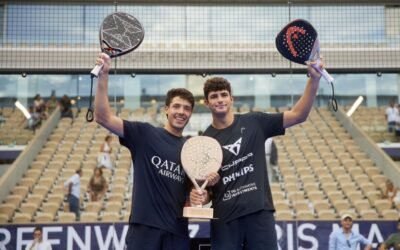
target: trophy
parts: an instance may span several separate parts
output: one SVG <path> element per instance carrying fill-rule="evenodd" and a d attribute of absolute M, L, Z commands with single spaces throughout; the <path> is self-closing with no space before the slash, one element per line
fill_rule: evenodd
<path fill-rule="evenodd" d="M 223 154 L 220 146 L 217 140 L 207 136 L 195 136 L 187 140 L 183 146 L 181 154 L 181 159 L 182 165 L 187 175 L 193 183 L 195 188 L 199 191 L 202 191 L 207 185 L 206 175 L 212 172 L 217 172 L 221 166 Z M 213 208 L 205 208 L 198 204 L 196 207 L 184 207 L 182 216 L 192 218 L 204 218 L 209 219 L 213 218 Z M 199 186 L 198 182 L 203 183 Z"/>

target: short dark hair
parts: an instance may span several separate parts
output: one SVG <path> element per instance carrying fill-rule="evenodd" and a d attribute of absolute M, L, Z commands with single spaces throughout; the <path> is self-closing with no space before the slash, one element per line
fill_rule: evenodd
<path fill-rule="evenodd" d="M 33 232 L 39 231 L 42 232 L 42 227 L 38 226 L 36 227 L 35 227 Z"/>
<path fill-rule="evenodd" d="M 218 91 L 227 90 L 231 96 L 231 87 L 230 82 L 226 79 L 222 77 L 214 77 L 209 79 L 204 83 L 204 85 L 203 90 L 205 99 L 208 100 L 208 96 L 210 92 L 214 91 Z"/>
<path fill-rule="evenodd" d="M 170 89 L 167 93 L 167 96 L 165 101 L 165 105 L 168 106 L 170 105 L 174 97 L 178 97 L 177 96 L 183 99 L 188 101 L 191 105 L 193 110 L 195 103 L 194 97 L 192 93 L 188 90 L 184 88 L 172 88 L 174 89 Z"/>

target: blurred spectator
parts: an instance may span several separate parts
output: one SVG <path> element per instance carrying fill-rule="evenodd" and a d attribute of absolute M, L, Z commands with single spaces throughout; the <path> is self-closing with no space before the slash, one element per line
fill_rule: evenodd
<path fill-rule="evenodd" d="M 46 105 L 45 104 L 44 100 L 41 98 L 40 94 L 36 94 L 36 96 L 34 98 L 33 106 L 34 112 L 36 112 L 40 114 L 44 109 Z"/>
<path fill-rule="evenodd" d="M 64 95 L 60 101 L 59 103 L 60 103 L 61 116 L 62 118 L 65 117 L 73 118 L 72 106 L 70 98 L 66 95 Z"/>
<path fill-rule="evenodd" d="M 39 113 L 35 112 L 33 106 L 30 106 L 29 109 L 29 113 L 31 114 L 31 118 L 27 120 L 27 128 L 30 129 L 34 130 L 41 125 L 41 119 Z"/>
<path fill-rule="evenodd" d="M 75 174 L 70 177 L 64 184 L 64 188 L 68 188 L 68 196 L 69 208 L 70 212 L 74 212 L 76 216 L 76 219 L 79 220 L 80 218 L 80 178 L 82 175 L 82 171 L 83 170 L 79 169 L 75 172 Z"/>
<path fill-rule="evenodd" d="M 330 234 L 329 239 L 329 250 L 345 250 L 350 249 L 352 250 L 359 249 L 358 246 L 360 244 L 366 245 L 365 246 L 364 250 L 371 250 L 372 248 L 371 242 L 362 235 L 357 232 L 352 230 L 353 222 L 352 216 L 349 214 L 343 214 L 341 217 L 341 228 L 335 230 Z"/>
<path fill-rule="evenodd" d="M 26 246 L 25 250 L 52 250 L 51 244 L 48 242 L 43 240 L 43 236 L 42 229 L 41 227 L 37 227 L 34 229 L 33 236 L 33 241 Z"/>
<path fill-rule="evenodd" d="M 380 246 L 379 250 L 384 250 L 389 249 L 400 250 L 400 218 L 397 222 L 397 233 L 394 233 L 389 236 Z"/>
<path fill-rule="evenodd" d="M 267 167 L 268 179 L 270 183 L 273 181 L 277 181 L 272 177 L 276 176 L 274 174 L 274 167 L 276 167 L 278 163 L 278 153 L 276 145 L 272 137 L 270 138 L 268 138 L 265 142 L 265 150 Z"/>
<path fill-rule="evenodd" d="M 398 192 L 398 190 L 390 180 L 387 180 L 386 183 L 386 190 L 384 191 L 383 198 L 387 198 L 392 204 L 392 206 L 396 206 L 396 205 L 400 204 L 400 192 Z"/>
<path fill-rule="evenodd" d="M 100 168 L 94 168 L 93 174 L 88 184 L 88 191 L 90 195 L 91 199 L 91 201 L 97 201 L 101 200 L 108 188 L 108 185 L 106 180 L 104 176 L 103 175 L 103 170 Z"/>
<path fill-rule="evenodd" d="M 25 115 L 17 125 L 19 127 L 23 126 L 26 129 L 35 130 L 40 126 L 41 122 L 41 120 L 38 113 L 34 112 L 34 110 L 33 106 L 30 106 L 28 110 L 27 109 L 28 113 L 26 117 Z"/>
<path fill-rule="evenodd" d="M 58 102 L 55 95 L 53 94 L 52 94 L 46 104 L 47 108 L 49 113 L 52 113 L 56 108 L 58 104 Z"/>
<path fill-rule="evenodd" d="M 107 135 L 104 140 L 100 148 L 100 152 L 98 156 L 98 167 L 104 167 L 110 169 L 114 168 L 113 167 L 111 156 L 112 149 L 111 144 L 113 139 L 111 135 Z"/>
<path fill-rule="evenodd" d="M 385 114 L 385 118 L 387 122 L 388 131 L 390 132 L 394 132 L 395 130 L 397 118 L 399 115 L 399 111 L 396 106 L 394 101 L 393 100 L 389 102 L 389 106 L 386 109 Z"/>

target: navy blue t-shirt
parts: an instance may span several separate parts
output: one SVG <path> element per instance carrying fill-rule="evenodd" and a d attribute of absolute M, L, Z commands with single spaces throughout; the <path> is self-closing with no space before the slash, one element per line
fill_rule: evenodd
<path fill-rule="evenodd" d="M 282 135 L 286 132 L 283 126 L 283 113 L 276 113 L 272 114 L 257 112 L 254 112 L 241 115 L 235 115 L 233 124 L 225 129 L 219 129 L 209 126 L 203 134 L 215 138 L 220 144 L 223 150 L 223 161 L 221 169 L 219 170 L 220 180 L 212 189 L 213 194 L 212 201 L 214 212 L 214 216 L 225 222 L 227 222 L 245 215 L 259 211 L 264 209 L 274 211 L 273 201 L 267 175 L 266 167 L 265 148 L 265 140 L 270 137 L 278 135 Z"/>
<path fill-rule="evenodd" d="M 124 138 L 120 138 L 120 143 L 128 148 L 131 153 L 134 166 L 134 185 L 132 195 L 132 206 L 130 220 L 131 223 L 137 223 L 162 229 L 177 235 L 188 236 L 188 220 L 182 217 L 183 209 L 187 195 L 187 180 L 186 175 L 181 165 L 180 155 L 182 147 L 185 141 L 183 137 L 178 137 L 171 134 L 163 128 L 155 127 L 147 123 L 137 122 L 131 122 L 123 120 L 124 134 Z"/>

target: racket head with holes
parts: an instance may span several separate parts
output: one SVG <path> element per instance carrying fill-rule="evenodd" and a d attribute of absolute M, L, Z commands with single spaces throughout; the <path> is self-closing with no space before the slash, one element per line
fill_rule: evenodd
<path fill-rule="evenodd" d="M 275 40 L 277 49 L 281 55 L 290 61 L 305 65 L 307 61 L 308 61 L 314 58 L 316 53 L 319 52 L 318 34 L 314 27 L 307 21 L 302 19 L 296 19 L 291 22 L 284 27 L 277 35 Z"/>
<path fill-rule="evenodd" d="M 111 58 L 121 56 L 130 52 L 137 48 L 142 42 L 145 34 L 144 29 L 142 25 L 136 18 L 129 14 L 122 12 L 114 12 L 107 16 L 106 16 L 101 25 L 99 33 L 100 46 L 102 51 L 110 56 Z"/>
<path fill-rule="evenodd" d="M 182 166 L 187 174 L 190 178 L 195 180 L 204 181 L 208 173 L 214 172 L 218 172 L 221 166 L 223 155 L 222 149 L 218 141 L 213 138 L 206 136 L 195 136 L 187 140 L 184 144 L 181 153 L 181 158 Z"/>

